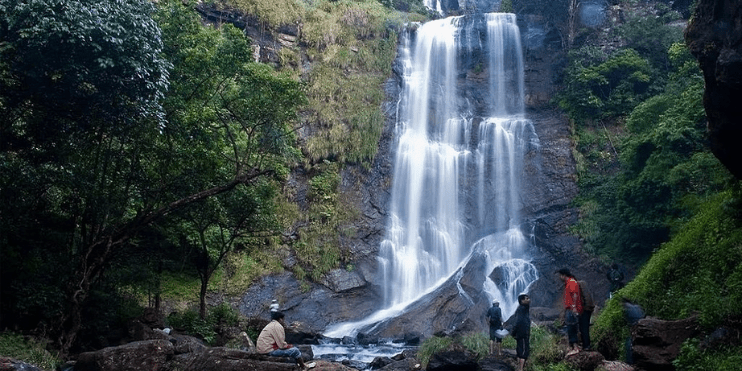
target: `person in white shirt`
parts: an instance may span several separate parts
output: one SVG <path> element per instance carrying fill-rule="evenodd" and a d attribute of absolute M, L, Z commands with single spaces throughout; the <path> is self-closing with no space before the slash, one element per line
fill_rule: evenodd
<path fill-rule="evenodd" d="M 259 335 L 256 344 L 256 349 L 258 353 L 265 354 L 277 357 L 290 357 L 294 359 L 301 368 L 303 370 L 314 367 L 316 363 L 311 363 L 307 365 L 304 364 L 301 351 L 297 348 L 285 341 L 284 315 L 281 311 L 272 313 L 273 320 L 267 325 L 263 329 Z"/>

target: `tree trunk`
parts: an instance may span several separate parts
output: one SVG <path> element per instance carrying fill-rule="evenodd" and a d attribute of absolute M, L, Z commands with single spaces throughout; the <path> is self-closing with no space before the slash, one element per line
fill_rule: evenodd
<path fill-rule="evenodd" d="M 577 13 L 580 5 L 578 0 L 570 0 L 568 14 L 568 31 L 567 50 L 571 49 L 576 35 L 576 23 Z"/>
<path fill-rule="evenodd" d="M 251 169 L 251 171 L 239 174 L 229 183 L 196 193 L 172 202 L 154 211 L 136 218 L 127 224 L 112 228 L 110 233 L 104 235 L 88 245 L 80 259 L 80 264 L 70 285 L 69 301 L 70 305 L 68 312 L 61 315 L 57 328 L 59 334 L 58 341 L 60 356 L 63 359 L 67 357 L 73 345 L 82 326 L 82 312 L 92 286 L 96 284 L 110 260 L 113 249 L 126 243 L 142 229 L 162 217 L 180 208 L 200 200 L 229 191 L 239 184 L 247 184 L 264 175 L 272 173 L 272 171 L 261 171 L 257 169 Z M 205 318 L 205 292 L 209 278 L 202 280 L 201 297 L 202 312 Z"/>

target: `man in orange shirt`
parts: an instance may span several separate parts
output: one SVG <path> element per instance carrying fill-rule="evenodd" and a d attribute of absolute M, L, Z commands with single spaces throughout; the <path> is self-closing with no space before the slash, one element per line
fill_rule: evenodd
<path fill-rule="evenodd" d="M 580 296 L 580 292 L 579 285 L 569 270 L 565 268 L 563 268 L 557 271 L 559 277 L 565 284 L 564 298 L 565 318 L 565 323 L 567 327 L 567 332 L 569 344 L 571 350 L 566 354 L 569 356 L 579 352 L 579 348 L 577 347 L 578 337 L 578 324 L 579 318 L 582 313 L 582 300 Z"/>

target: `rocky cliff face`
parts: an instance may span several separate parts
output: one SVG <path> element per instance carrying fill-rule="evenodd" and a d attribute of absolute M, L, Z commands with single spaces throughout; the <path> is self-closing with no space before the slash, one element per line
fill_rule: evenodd
<path fill-rule="evenodd" d="M 604 278 L 605 266 L 583 255 L 579 240 L 567 230 L 578 219 L 577 210 L 570 205 L 577 191 L 569 123 L 564 115 L 549 105 L 564 64 L 563 34 L 555 25 L 554 18 L 543 14 L 518 14 L 518 24 L 521 31 L 525 68 L 526 89 L 525 93 L 526 117 L 531 120 L 541 147 L 528 153 L 521 194 L 524 235 L 533 235 L 532 261 L 541 276 L 531 287 L 533 306 L 556 307 L 561 297 L 561 284 L 553 273 L 557 268 L 568 267 L 592 283 L 595 299 L 607 297 L 608 288 Z M 365 318 L 380 308 L 380 278 L 377 271 L 377 256 L 380 244 L 385 236 L 392 178 L 395 142 L 394 134 L 398 98 L 402 84 L 399 67 L 393 69 L 397 72 L 387 80 L 385 91 L 388 98 L 383 108 L 386 114 L 386 121 L 377 156 L 371 169 L 347 165 L 342 172 L 341 196 L 361 213 L 353 225 L 343 226 L 356 232 L 351 236 L 341 236 L 341 247 L 350 257 L 352 269 L 337 269 L 328 273 L 319 282 L 301 283 L 289 272 L 262 277 L 236 303 L 243 314 L 268 319 L 267 305 L 273 297 L 279 300 L 289 322 L 301 322 L 308 331 L 321 331 L 331 324 Z M 489 304 L 481 289 L 481 281 L 492 272 L 485 272 L 480 260 L 475 255 L 457 278 L 417 303 L 404 315 L 388 321 L 374 330 L 378 336 L 392 337 L 410 333 L 427 335 L 464 326 L 483 328 L 485 311 Z M 226 12 L 202 6 L 204 17 L 215 22 L 238 23 L 257 44 L 255 59 L 269 63 L 284 43 L 289 43 L 296 34 L 289 29 L 278 32 L 276 37 L 261 38 L 260 25 L 252 19 L 233 12 Z M 474 101 L 488 99 L 473 90 L 468 98 Z M 293 179 L 301 190 L 302 174 L 298 170 Z M 462 79 L 477 79 L 480 72 L 470 71 Z M 479 68 L 473 63 L 471 69 Z"/>
<path fill-rule="evenodd" d="M 533 306 L 556 307 L 561 297 L 561 284 L 553 273 L 557 268 L 568 267 L 593 284 L 593 291 L 597 299 L 606 298 L 608 289 L 604 278 L 605 266 L 583 255 L 579 240 L 568 232 L 569 226 L 576 222 L 578 213 L 570 204 L 577 193 L 575 170 L 569 124 L 565 116 L 549 105 L 563 61 L 564 56 L 558 31 L 538 15 L 519 16 L 526 68 L 526 115 L 532 122 L 541 147 L 528 153 L 521 196 L 524 235 L 533 235 L 534 249 L 530 253 L 541 276 L 531 288 Z M 240 310 L 247 315 L 267 317 L 266 304 L 274 297 L 278 298 L 289 321 L 297 321 L 317 332 L 334 323 L 363 319 L 380 308 L 380 278 L 377 273 L 377 253 L 385 233 L 395 146 L 394 129 L 396 121 L 396 105 L 402 82 L 398 72 L 388 80 L 385 88 L 388 98 L 384 108 L 387 118 L 377 157 L 372 168 L 348 167 L 343 171 L 341 187 L 343 197 L 360 211 L 361 216 L 352 227 L 356 232 L 353 237 L 343 237 L 342 248 L 352 254 L 353 270 L 336 269 L 306 289 L 289 273 L 264 277 L 247 291 L 240 302 Z M 416 333 L 429 336 L 437 332 L 463 327 L 483 328 L 485 311 L 489 304 L 480 284 L 492 272 L 485 272 L 481 261 L 475 255 L 459 276 L 418 302 L 403 315 L 389 320 L 369 331 L 381 337 L 401 336 L 406 333 Z M 462 80 L 478 78 L 477 63 L 472 63 L 470 72 L 461 75 Z M 470 91 L 467 98 L 473 101 L 485 100 L 484 92 Z"/>
<path fill-rule="evenodd" d="M 742 161 L 739 160 L 742 153 L 742 149 L 735 141 L 742 136 L 742 72 L 742 2 L 730 0 L 700 0 L 692 21 L 686 32 L 686 41 L 692 53 L 698 60 L 704 75 L 705 82 L 704 105 L 708 119 L 708 130 L 712 151 L 720 160 L 738 179 L 742 178 Z"/>

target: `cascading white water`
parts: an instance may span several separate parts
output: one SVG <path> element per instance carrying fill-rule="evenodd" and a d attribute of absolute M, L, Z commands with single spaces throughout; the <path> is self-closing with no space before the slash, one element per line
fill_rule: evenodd
<path fill-rule="evenodd" d="M 398 141 L 387 234 L 380 247 L 379 262 L 383 280 L 385 309 L 360 322 L 334 326 L 325 333 L 329 336 L 347 335 L 358 328 L 398 314 L 404 307 L 449 278 L 478 250 L 487 257 L 487 276 L 496 271 L 497 281 L 487 278 L 482 288 L 491 299 L 499 299 L 505 315 L 513 313 L 517 305 L 517 296 L 539 277 L 536 268 L 527 260 L 526 249 L 529 243 L 520 230 L 520 182 L 525 151 L 539 144 L 531 122 L 524 117 L 523 62 L 518 28 L 513 14 L 493 13 L 483 15 L 487 25 L 486 44 L 480 46 L 488 60 L 482 62 L 488 69 L 489 97 L 482 110 L 484 117 L 476 117 L 468 103 L 458 97 L 463 95 L 458 62 L 466 39 L 470 44 L 475 32 L 462 28 L 463 17 L 454 17 L 428 22 L 417 28 L 413 42 L 410 37 L 404 38 L 400 56 L 404 71 L 404 91 L 401 95 L 396 133 Z"/>
<path fill-rule="evenodd" d="M 382 243 L 379 257 L 385 278 L 385 301 L 389 306 L 410 301 L 453 271 L 467 254 L 460 247 L 464 234 L 459 205 L 459 175 L 464 169 L 468 151 L 463 134 L 469 130 L 471 120 L 463 120 L 457 113 L 455 101 L 456 93 L 456 17 L 442 22 L 429 22 L 418 29 L 417 40 L 405 79 L 407 105 L 402 111 L 404 117 L 399 123 L 397 134 L 399 138 L 392 193 L 389 227 L 386 240 Z M 422 55 L 436 58 L 414 58 Z"/>

